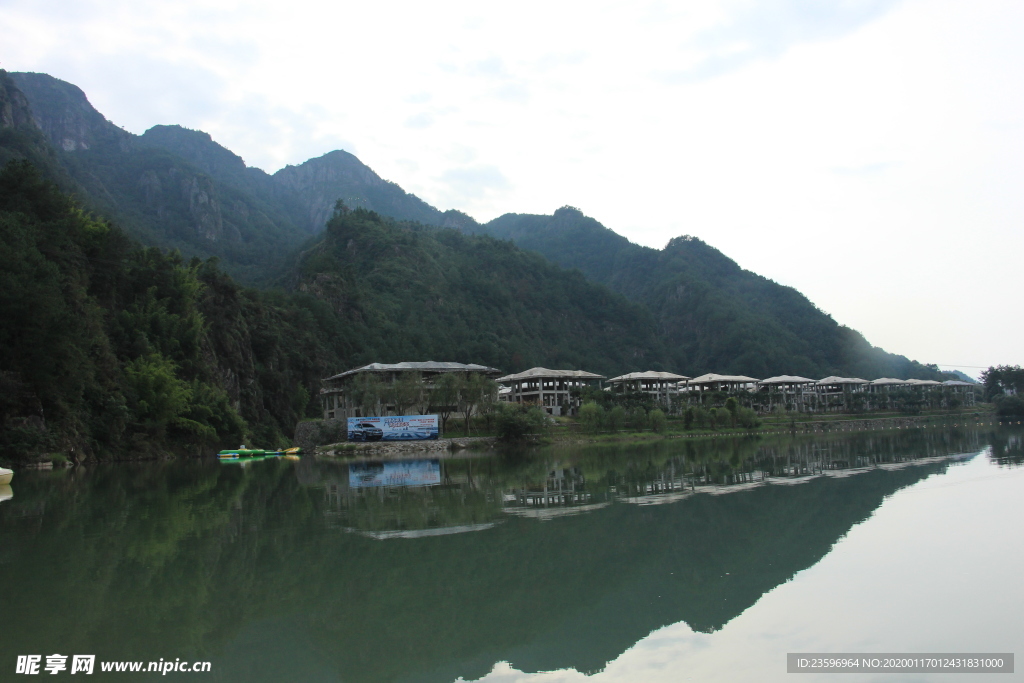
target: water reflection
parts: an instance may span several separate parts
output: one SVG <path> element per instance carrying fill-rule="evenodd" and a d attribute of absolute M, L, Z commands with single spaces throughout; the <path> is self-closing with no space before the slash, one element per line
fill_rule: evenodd
<path fill-rule="evenodd" d="M 993 460 L 999 465 L 1011 467 L 1024 465 L 1024 437 L 1020 432 L 1014 433 L 1009 430 L 999 430 L 992 435 L 991 444 Z"/>
<path fill-rule="evenodd" d="M 771 590 L 819 561 L 851 527 L 871 515 L 886 497 L 992 445 L 994 457 L 1020 465 L 1020 433 L 924 430 L 882 435 L 668 442 L 639 447 L 567 448 L 396 464 L 303 460 L 262 462 L 245 469 L 208 462 L 147 463 L 29 474 L 19 479 L 18 497 L 0 505 L 0 586 L 17 586 L 4 608 L 15 629 L 0 642 L 0 663 L 28 652 L 92 652 L 105 659 L 184 657 L 215 660 L 214 680 L 274 680 L 302 659 L 302 680 L 449 680 L 481 677 L 501 660 L 527 672 L 569 667 L 594 672 L 660 626 L 681 622 L 706 634 L 720 629 Z M 256 637 L 270 630 L 282 637 Z"/>

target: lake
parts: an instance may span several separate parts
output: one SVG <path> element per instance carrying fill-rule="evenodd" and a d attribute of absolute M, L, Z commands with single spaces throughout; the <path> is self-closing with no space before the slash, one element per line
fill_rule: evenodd
<path fill-rule="evenodd" d="M 1024 652 L 1024 534 L 1024 431 L 1019 427 L 968 427 L 802 436 L 666 440 L 644 445 L 605 445 L 501 450 L 448 459 L 379 463 L 273 459 L 242 465 L 208 460 L 108 464 L 60 471 L 19 471 L 0 505 L 0 587 L 4 628 L 0 644 L 0 680 L 13 678 L 18 655 L 92 654 L 100 661 L 210 661 L 210 673 L 169 673 L 170 677 L 209 681 L 713 681 L 836 680 L 835 674 L 786 674 L 787 652 Z M 973 680 L 969 674 L 843 674 L 841 681 Z M 157 674 L 110 673 L 110 680 L 154 679 Z M 1018 673 L 984 680 L 1014 680 Z"/>

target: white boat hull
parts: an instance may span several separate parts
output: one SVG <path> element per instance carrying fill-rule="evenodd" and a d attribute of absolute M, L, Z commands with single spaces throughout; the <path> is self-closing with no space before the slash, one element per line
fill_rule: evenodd
<path fill-rule="evenodd" d="M 10 470 L 4 468 L 0 468 L 0 485 L 10 484 L 12 480 L 14 472 Z"/>

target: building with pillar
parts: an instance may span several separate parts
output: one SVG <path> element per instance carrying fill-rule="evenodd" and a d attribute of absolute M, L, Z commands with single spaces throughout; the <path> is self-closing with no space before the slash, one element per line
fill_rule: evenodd
<path fill-rule="evenodd" d="M 651 371 L 630 373 L 609 379 L 608 382 L 611 386 L 611 391 L 622 393 L 642 393 L 650 395 L 654 400 L 670 409 L 678 402 L 681 384 L 684 388 L 689 377 L 667 372 Z"/>
<path fill-rule="evenodd" d="M 814 408 L 816 395 L 814 390 L 815 380 L 797 376 L 790 376 L 782 375 L 761 380 L 757 382 L 758 391 L 768 394 L 770 411 L 775 396 L 787 410 L 795 410 L 801 412 Z"/>
<path fill-rule="evenodd" d="M 464 375 L 476 373 L 492 378 L 501 374 L 501 370 L 481 365 L 452 362 L 427 362 L 374 363 L 337 374 L 324 380 L 320 393 L 325 419 L 339 419 L 358 417 L 394 415 L 397 411 L 407 414 L 406 408 L 414 409 L 423 414 L 430 410 L 429 394 L 437 378 L 443 374 L 458 373 Z M 387 389 L 397 384 L 404 377 L 417 377 L 423 389 L 407 406 L 398 405 Z M 367 407 L 365 398 L 357 396 L 360 378 L 373 377 L 382 390 L 374 406 L 365 414 Z"/>
<path fill-rule="evenodd" d="M 530 403 L 540 406 L 549 414 L 556 416 L 567 414 L 575 414 L 579 407 L 579 391 L 593 382 L 603 380 L 604 376 L 580 370 L 555 370 L 539 367 L 535 367 L 520 373 L 507 375 L 496 379 L 499 383 L 508 387 L 508 391 L 499 390 L 499 400 L 516 403 Z"/>

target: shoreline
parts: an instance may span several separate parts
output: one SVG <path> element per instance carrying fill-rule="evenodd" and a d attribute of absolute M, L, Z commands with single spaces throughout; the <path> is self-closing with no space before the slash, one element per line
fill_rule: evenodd
<path fill-rule="evenodd" d="M 973 411 L 968 413 L 920 415 L 894 415 L 887 417 L 836 417 L 831 419 L 796 422 L 795 418 L 788 424 L 782 421 L 765 424 L 753 429 L 732 428 L 719 430 L 699 430 L 683 431 L 669 429 L 659 433 L 647 430 L 639 432 L 602 432 L 587 434 L 574 430 L 546 435 L 545 442 L 553 444 L 586 444 L 644 442 L 669 439 L 707 439 L 769 435 L 794 435 L 831 434 L 906 429 L 926 426 L 943 427 L 973 427 L 1010 425 L 1015 422 L 996 419 L 993 411 Z"/>

